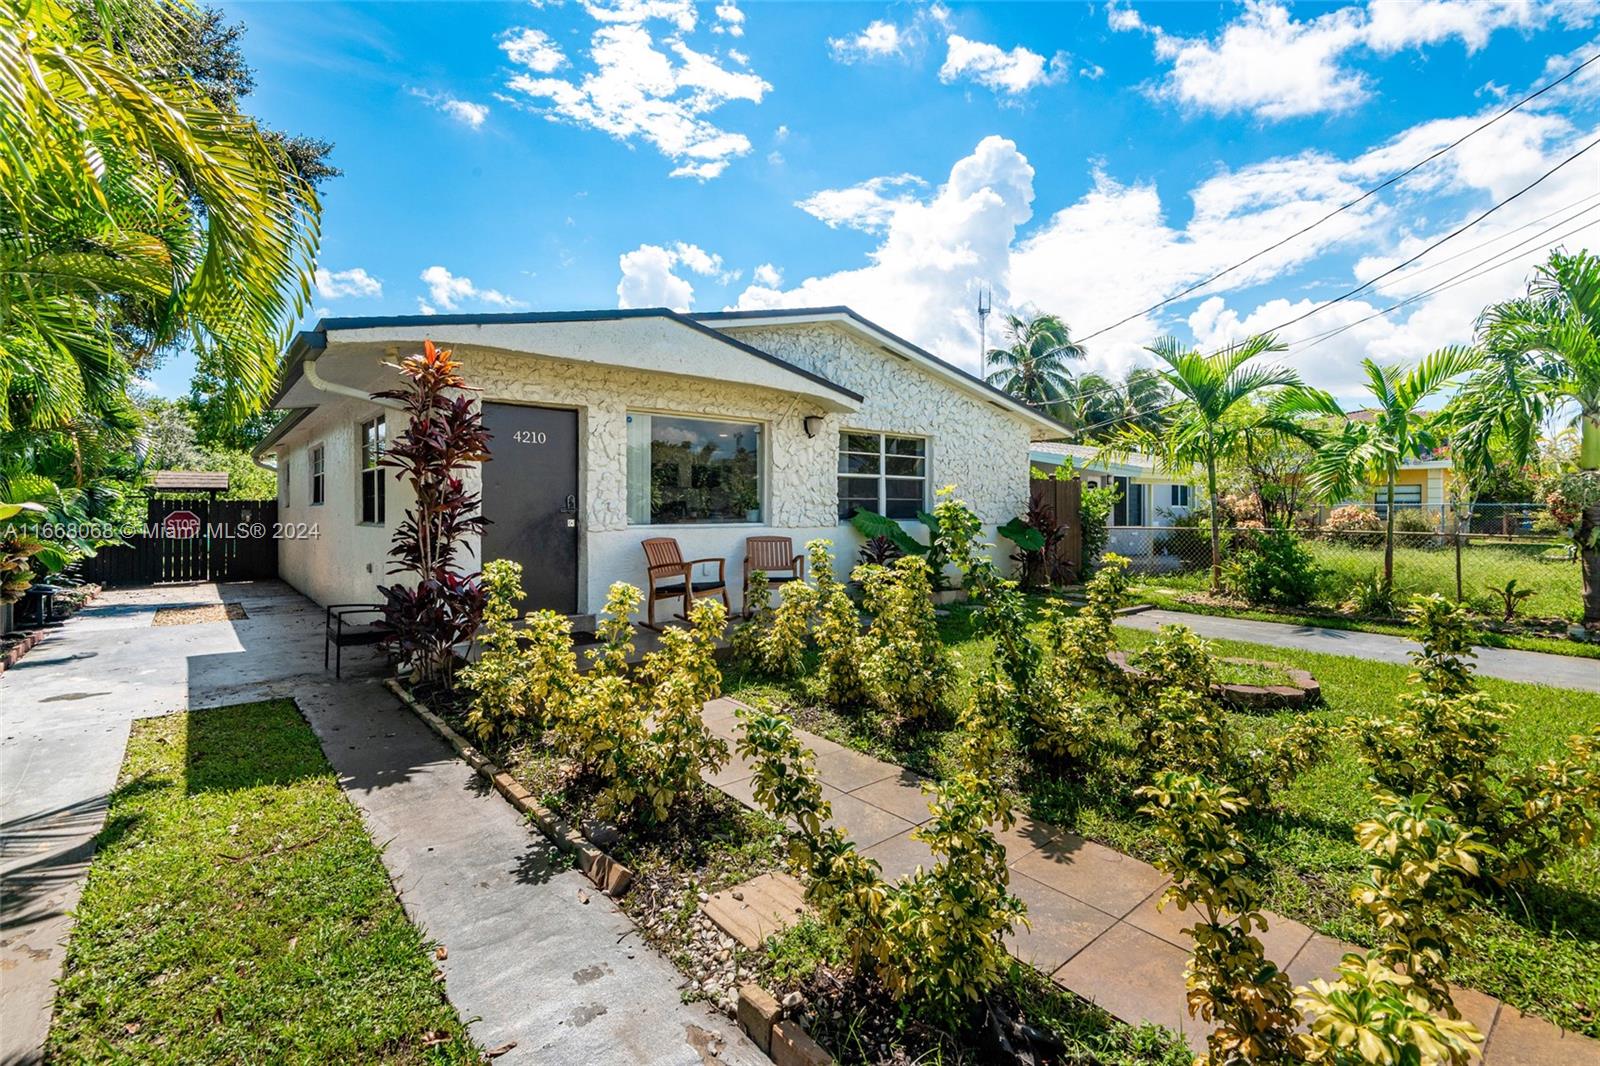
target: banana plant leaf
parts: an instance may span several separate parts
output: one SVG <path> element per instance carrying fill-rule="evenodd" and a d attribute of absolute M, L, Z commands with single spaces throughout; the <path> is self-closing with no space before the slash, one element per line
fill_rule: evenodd
<path fill-rule="evenodd" d="M 896 521 L 868 510 L 858 509 L 851 519 L 852 526 L 868 540 L 880 536 L 885 537 L 904 553 L 912 555 L 923 555 L 927 553 L 928 547 L 915 539 Z"/>
<path fill-rule="evenodd" d="M 1020 517 L 1014 517 L 998 528 L 997 532 L 1013 542 L 1024 552 L 1037 552 L 1044 550 L 1045 540 L 1043 532 L 1029 525 Z"/>

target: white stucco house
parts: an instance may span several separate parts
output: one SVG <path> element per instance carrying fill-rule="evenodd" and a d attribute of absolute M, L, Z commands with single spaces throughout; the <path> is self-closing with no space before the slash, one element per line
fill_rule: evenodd
<path fill-rule="evenodd" d="M 989 535 L 1027 505 L 1029 447 L 1066 434 L 1063 426 L 842 306 L 791 310 L 686 314 L 664 309 L 327 319 L 295 338 L 272 406 L 289 414 L 256 449 L 257 460 L 278 471 L 280 576 L 318 603 L 376 601 L 391 537 L 408 504 L 408 489 L 375 463 L 385 441 L 403 431 L 403 413 L 369 398 L 400 381 L 392 365 L 419 350 L 425 338 L 452 349 L 480 400 L 494 456 L 469 473 L 490 523 L 472 559 L 512 557 L 524 565 L 528 609 L 543 607 L 578 616 L 598 612 L 613 581 L 645 585 L 644 539 L 676 537 L 685 559 L 726 558 L 729 592 L 737 611 L 747 536 L 788 535 L 798 552 L 813 537 L 834 540 L 841 575 L 853 565 L 860 539 L 847 520 L 858 506 L 909 522 L 949 483 L 977 510 Z"/>

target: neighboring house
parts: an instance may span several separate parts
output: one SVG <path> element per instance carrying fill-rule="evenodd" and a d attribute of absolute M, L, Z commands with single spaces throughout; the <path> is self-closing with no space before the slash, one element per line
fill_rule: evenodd
<path fill-rule="evenodd" d="M 858 506 L 911 522 L 948 483 L 977 510 L 992 541 L 994 527 L 1023 511 L 1028 493 L 1027 455 L 1032 441 L 1065 435 L 1061 425 L 849 310 L 830 308 L 686 315 L 663 309 L 328 319 L 294 340 L 273 407 L 291 413 L 255 451 L 276 458 L 281 521 L 280 572 L 284 579 L 319 603 L 374 601 L 386 575 L 390 539 L 409 503 L 409 489 L 377 462 L 386 441 L 404 430 L 404 414 L 368 398 L 400 383 L 393 365 L 419 350 L 425 338 L 452 349 L 480 398 L 494 457 L 468 473 L 490 525 L 467 563 L 510 557 L 524 566 L 525 609 L 546 608 L 577 616 L 599 611 L 612 582 L 646 583 L 643 539 L 674 536 L 685 559 L 726 558 L 729 594 L 737 611 L 746 537 L 768 533 L 792 537 L 797 553 L 814 537 L 832 539 L 841 576 L 853 566 L 860 539 L 846 520 Z"/>
<path fill-rule="evenodd" d="M 1154 457 L 1136 452 L 1125 455 L 1115 462 L 1100 457 L 1100 449 L 1094 446 L 1057 443 L 1037 443 L 1030 450 L 1030 465 L 1052 475 L 1061 466 L 1068 465 L 1082 477 L 1084 488 L 1113 486 L 1119 489 L 1121 497 L 1114 508 L 1108 524 L 1113 527 L 1170 526 L 1174 519 L 1184 517 L 1198 500 L 1197 491 L 1190 476 L 1166 471 Z"/>
<path fill-rule="evenodd" d="M 1449 493 L 1452 467 L 1447 448 L 1441 447 L 1434 452 L 1405 461 L 1398 472 L 1395 487 L 1395 510 L 1425 509 L 1439 516 L 1450 504 Z M 1370 486 L 1362 498 L 1343 501 L 1374 510 L 1382 517 L 1387 514 L 1387 491 L 1385 483 L 1379 482 Z M 1350 420 L 1356 422 L 1371 422 L 1378 413 L 1370 409 L 1360 409 L 1350 413 Z M 1418 418 L 1430 418 L 1434 412 L 1418 412 Z"/>

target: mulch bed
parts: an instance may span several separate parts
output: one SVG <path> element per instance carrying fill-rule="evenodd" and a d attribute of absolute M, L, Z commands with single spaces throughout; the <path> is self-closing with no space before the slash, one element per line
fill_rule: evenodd
<path fill-rule="evenodd" d="M 158 607 L 151 625 L 160 626 L 197 624 L 242 620 L 249 618 L 242 603 L 230 602 L 228 603 L 178 607 Z"/>

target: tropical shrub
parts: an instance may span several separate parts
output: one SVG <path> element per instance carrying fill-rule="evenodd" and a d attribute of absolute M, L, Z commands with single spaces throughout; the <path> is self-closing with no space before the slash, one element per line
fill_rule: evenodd
<path fill-rule="evenodd" d="M 1394 971 L 1373 955 L 1345 954 L 1335 980 L 1318 979 L 1296 990 L 1295 1006 L 1305 1015 L 1309 1030 L 1306 1040 L 1308 1061 L 1329 1066 L 1465 1066 L 1475 1057 L 1484 1038 L 1471 1023 L 1435 1014 L 1429 999 L 1411 978 Z"/>
<path fill-rule="evenodd" d="M 1502 621 L 1509 622 L 1513 621 L 1522 602 L 1534 595 L 1536 590 L 1517 588 L 1517 578 L 1511 578 L 1503 586 L 1493 585 L 1486 586 L 1487 590 L 1498 599 L 1502 608 Z"/>
<path fill-rule="evenodd" d="M 1245 874 L 1249 861 L 1245 840 L 1235 823 L 1251 804 L 1228 785 L 1214 785 L 1197 775 L 1166 771 L 1136 793 L 1147 801 L 1140 811 L 1154 819 L 1163 850 L 1155 865 L 1174 878 L 1159 904 L 1195 912 L 1195 923 L 1186 930 L 1195 942 L 1185 974 L 1189 1011 L 1213 1027 L 1207 1038 L 1209 1063 L 1263 1066 L 1301 1061 L 1295 1030 L 1299 1022 L 1288 977 L 1269 960 L 1255 932 L 1267 930 L 1259 886 Z"/>
<path fill-rule="evenodd" d="M 1349 590 L 1349 595 L 1342 607 L 1357 615 L 1386 618 L 1395 615 L 1401 594 L 1394 586 L 1384 580 L 1381 569 L 1375 569 L 1371 575 L 1356 582 Z"/>
<path fill-rule="evenodd" d="M 1274 604 L 1288 606 L 1300 606 L 1311 602 L 1316 595 L 1320 572 L 1311 553 L 1287 526 L 1278 525 L 1254 536 L 1248 549 L 1237 552 L 1224 569 L 1224 585 L 1232 593 L 1252 604 Z"/>
<path fill-rule="evenodd" d="M 1414 546 L 1422 546 L 1428 542 L 1416 534 L 1436 534 L 1438 530 L 1436 522 L 1424 509 L 1408 508 L 1396 508 L 1394 526 L 1397 533 L 1412 534 L 1404 543 Z"/>
<path fill-rule="evenodd" d="M 1466 610 L 1438 596 L 1417 599 L 1410 613 L 1421 629 L 1421 649 L 1413 655 L 1415 687 L 1402 693 L 1394 710 L 1351 722 L 1351 732 L 1375 790 L 1381 795 L 1432 796 L 1453 821 L 1478 833 L 1490 849 L 1482 871 L 1491 884 L 1506 885 L 1530 880 L 1561 851 L 1586 845 L 1593 839 L 1600 809 L 1600 734 L 1570 738 L 1567 753 L 1533 767 L 1504 769 L 1504 724 L 1510 709 L 1477 690 L 1471 673 L 1472 633 Z"/>
<path fill-rule="evenodd" d="M 480 622 L 486 595 L 475 574 L 462 573 L 455 560 L 468 534 L 481 534 L 484 526 L 477 493 L 468 491 L 462 479 L 468 465 L 489 459 L 489 437 L 468 386 L 450 352 L 425 340 L 422 354 L 407 358 L 400 367 L 405 387 L 374 393 L 374 398 L 399 400 L 408 416 L 407 428 L 388 444 L 378 464 L 396 470 L 410 482 L 415 501 L 395 530 L 389 555 L 394 561 L 387 572 L 411 574 L 417 583 L 381 587 L 387 648 L 426 681 L 452 685 L 456 646 L 472 638 Z"/>
<path fill-rule="evenodd" d="M 859 567 L 854 575 L 864 589 L 864 605 L 873 619 L 866 633 L 856 637 L 854 651 L 846 656 L 851 682 L 858 683 L 868 699 L 881 710 L 901 720 L 925 719 L 938 708 L 944 680 L 951 670 L 948 652 L 940 638 L 934 614 L 928 568 L 924 559 L 908 556 L 895 561 L 890 567 Z M 838 625 L 858 629 L 854 605 L 841 592 L 838 597 L 849 610 Z M 825 653 L 824 670 L 831 678 L 846 667 L 828 659 Z M 829 619 L 819 624 L 818 641 L 822 646 L 822 629 Z"/>
<path fill-rule="evenodd" d="M 716 641 L 726 621 L 726 610 L 719 601 L 703 598 L 695 601 L 689 613 L 690 628 L 666 627 L 661 634 L 661 649 L 647 655 L 640 666 L 638 684 L 646 691 L 642 705 L 648 717 L 637 728 L 640 744 L 626 753 L 618 774 L 600 798 L 599 810 L 603 818 L 620 811 L 631 811 L 647 822 L 664 823 L 680 798 L 698 787 L 703 772 L 715 773 L 728 761 L 727 745 L 706 728 L 702 715 L 703 704 L 721 694 L 721 674 L 715 659 Z"/>
<path fill-rule="evenodd" d="M 818 668 L 811 685 L 825 703 L 838 708 L 856 708 L 867 702 L 868 696 L 862 673 L 863 646 L 860 613 L 844 586 L 834 575 L 830 541 L 816 540 L 809 543 L 810 563 L 814 579 L 814 623 L 811 638 L 818 655 Z M 858 568 L 857 575 L 877 568 Z M 917 558 L 912 561 L 920 567 L 922 560 Z"/>
<path fill-rule="evenodd" d="M 1405 973 L 1434 1008 L 1456 1017 L 1446 973 L 1451 955 L 1462 946 L 1462 934 L 1470 918 L 1469 909 L 1479 897 L 1473 886 L 1479 873 L 1479 858 L 1492 852 L 1476 831 L 1453 822 L 1449 811 L 1423 794 L 1404 799 L 1380 795 L 1381 814 L 1356 826 L 1356 841 L 1367 854 L 1367 876 L 1351 889 L 1354 900 L 1376 923 L 1380 945 L 1371 955 L 1393 970 Z"/>
<path fill-rule="evenodd" d="M 1135 672 L 1132 683 L 1144 692 L 1157 692 L 1170 688 L 1186 689 L 1207 696 L 1216 678 L 1211 644 L 1182 624 L 1160 625 L 1156 637 L 1127 657 L 1128 666 Z"/>
<path fill-rule="evenodd" d="M 777 676 L 788 678 L 798 676 L 803 669 L 805 652 L 809 645 L 811 625 L 818 606 L 817 588 L 803 580 L 787 582 L 782 586 L 779 605 L 766 628 L 758 631 L 754 639 L 758 650 L 758 661 L 765 670 Z M 818 547 L 821 542 L 813 541 L 807 545 L 813 564 L 824 550 Z"/>
<path fill-rule="evenodd" d="M 485 566 L 483 581 L 486 597 L 482 623 L 477 637 L 480 649 L 477 660 L 462 671 L 462 677 L 473 693 L 473 701 L 466 718 L 467 727 L 484 743 L 500 739 L 526 728 L 529 707 L 525 694 L 528 679 L 514 627 L 519 612 L 516 604 L 525 596 L 521 584 L 522 568 L 517 562 L 495 559 Z"/>
<path fill-rule="evenodd" d="M 633 628 L 628 620 L 643 599 L 639 589 L 620 581 L 611 586 L 596 633 L 597 644 L 587 652 L 590 668 L 577 679 L 572 695 L 551 723 L 550 738 L 571 764 L 577 777 L 606 783 L 616 778 L 627 751 L 636 744 L 641 718 L 637 691 L 630 679 L 627 661 L 634 651 Z"/>
<path fill-rule="evenodd" d="M 1322 526 L 1323 532 L 1329 535 L 1328 539 L 1353 546 L 1371 547 L 1383 544 L 1385 523 L 1374 511 L 1352 504 L 1348 504 L 1333 509 Z"/>
<path fill-rule="evenodd" d="M 775 612 L 771 604 L 769 576 L 764 570 L 755 570 L 750 574 L 744 602 L 748 617 L 736 625 L 728 636 L 733 660 L 747 667 L 762 666 L 761 647 L 764 637 L 771 629 Z"/>
<path fill-rule="evenodd" d="M 979 541 L 982 527 L 981 519 L 966 503 L 955 496 L 955 485 L 948 485 L 936 491 L 937 500 L 931 516 L 929 550 L 926 557 L 934 587 L 940 590 L 946 587 L 944 572 L 947 567 L 954 566 L 963 576 L 963 586 L 970 586 L 980 558 L 980 550 L 989 547 Z"/>
<path fill-rule="evenodd" d="M 1100 488 L 1085 489 L 1081 494 L 1079 514 L 1081 529 L 1081 549 L 1082 553 L 1080 572 L 1086 576 L 1095 572 L 1103 565 L 1102 556 L 1109 541 L 1109 522 L 1115 505 L 1121 494 L 1113 485 Z"/>
<path fill-rule="evenodd" d="M 871 565 L 886 566 L 905 554 L 889 537 L 880 534 L 869 537 L 858 551 L 858 563 L 862 565 Z"/>
<path fill-rule="evenodd" d="M 1071 619 L 1057 610 L 1046 614 L 1046 642 L 1052 652 L 1051 669 L 1066 691 L 1075 691 L 1085 686 L 1097 683 L 1110 691 L 1121 691 L 1125 682 L 1124 674 L 1112 664 L 1107 655 L 1117 647 L 1112 629 L 1117 610 L 1125 604 L 1129 583 L 1127 572 L 1130 560 L 1113 553 L 1106 553 L 1099 568 L 1085 586 L 1086 605 Z"/>
<path fill-rule="evenodd" d="M 966 1022 L 971 1006 L 1002 979 L 1012 965 L 1002 938 L 1023 917 L 1024 907 L 1008 890 L 1009 876 L 1003 849 L 988 827 L 1011 825 L 1012 811 L 995 764 L 1003 733 L 1003 709 L 1010 701 L 1002 674 L 992 671 L 980 694 L 961 715 L 964 735 L 960 770 L 932 789 L 931 819 L 913 833 L 940 858 L 932 871 L 920 871 L 895 885 L 884 881 L 876 862 L 863 856 L 838 828 L 825 825 L 831 814 L 811 762 L 785 717 L 742 708 L 738 753 L 754 765 L 753 798 L 776 818 L 791 819 L 798 828 L 790 843 L 791 862 L 804 876 L 806 897 L 825 922 L 847 927 L 855 964 L 870 963 L 874 974 L 897 1000 L 944 1023 Z"/>
<path fill-rule="evenodd" d="M 1053 509 L 1043 502 L 1042 498 L 1030 496 L 1029 504 L 1023 515 L 1014 518 L 996 531 L 1011 540 L 1018 548 L 1010 557 L 1017 565 L 1017 577 L 1024 588 L 1031 588 L 1040 583 L 1048 585 L 1062 582 L 1076 567 L 1076 561 L 1064 560 L 1058 557 L 1059 545 L 1066 535 L 1066 527 L 1059 522 Z"/>

